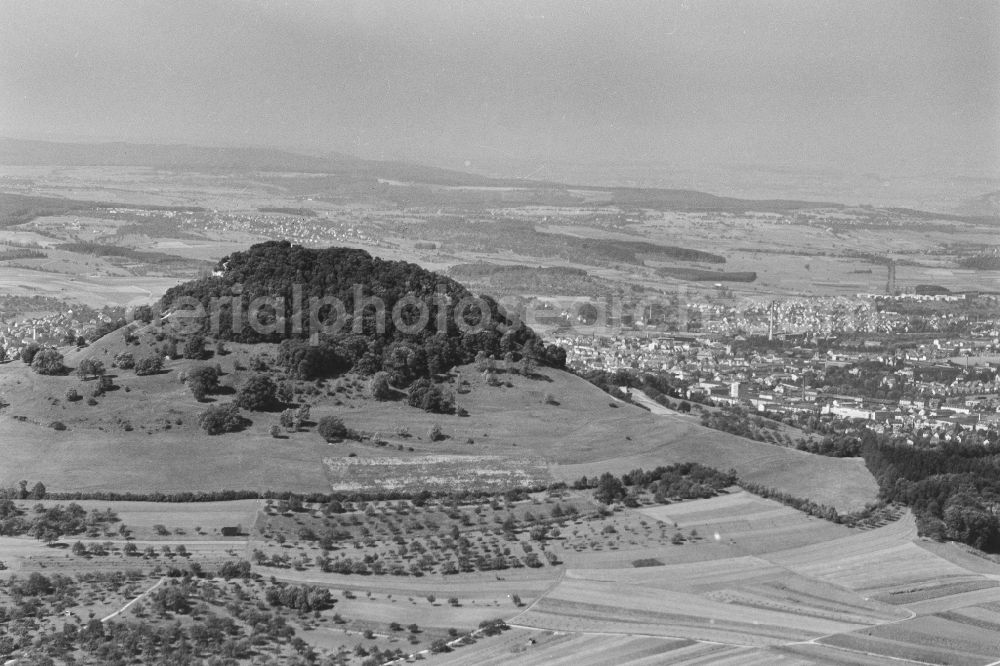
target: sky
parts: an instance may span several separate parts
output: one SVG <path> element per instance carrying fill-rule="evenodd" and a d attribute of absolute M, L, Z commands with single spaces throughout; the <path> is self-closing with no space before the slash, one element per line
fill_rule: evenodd
<path fill-rule="evenodd" d="M 1000 3 L 910 0 L 603 1 L 331 1 L 173 0 L 169 2 L 0 0 L 0 135 L 20 138 L 275 146 L 449 165 L 495 160 L 557 160 L 582 163 L 753 164 L 784 168 L 832 168 L 859 173 L 1000 175 Z"/>

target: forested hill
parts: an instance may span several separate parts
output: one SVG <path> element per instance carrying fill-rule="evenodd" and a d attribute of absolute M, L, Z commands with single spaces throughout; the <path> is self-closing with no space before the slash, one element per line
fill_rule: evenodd
<path fill-rule="evenodd" d="M 190 300 L 183 309 L 192 309 L 196 300 L 209 315 L 199 321 L 203 332 L 219 339 L 248 343 L 283 342 L 283 353 L 308 357 L 309 375 L 351 367 L 366 374 L 385 369 L 396 371 L 401 382 L 442 372 L 456 365 L 472 361 L 479 352 L 498 358 L 510 353 L 519 358 L 525 354 L 540 364 L 563 367 L 566 353 L 554 345 L 546 347 L 531 329 L 508 318 L 490 297 L 477 298 L 458 282 L 411 263 L 378 259 L 361 250 L 345 248 L 309 249 L 282 240 L 259 244 L 221 259 L 215 275 L 169 289 L 160 303 L 164 313 L 176 310 L 183 296 Z M 262 308 L 254 308 L 254 299 L 261 299 Z M 336 299 L 342 307 L 330 302 L 319 299 Z M 238 293 L 237 308 L 233 308 L 234 294 Z"/>

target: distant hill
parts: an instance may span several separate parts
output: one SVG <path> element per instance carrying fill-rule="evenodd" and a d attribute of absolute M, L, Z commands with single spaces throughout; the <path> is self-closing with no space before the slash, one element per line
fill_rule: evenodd
<path fill-rule="evenodd" d="M 968 201 L 961 207 L 959 212 L 966 215 L 996 218 L 1000 218 L 1000 190 L 996 190 L 982 195 Z"/>
<path fill-rule="evenodd" d="M 371 161 L 331 152 L 324 157 L 304 155 L 271 148 L 245 147 L 204 147 L 185 145 L 134 144 L 121 142 L 103 143 L 62 143 L 0 138 L 0 164 L 34 166 L 141 166 L 172 170 L 301 172 L 315 174 L 339 174 L 435 184 L 467 186 L 508 186 L 524 184 L 525 181 L 501 180 L 438 168 L 394 162 Z"/>
<path fill-rule="evenodd" d="M 493 178 L 441 168 L 400 162 L 367 160 L 343 154 L 307 155 L 272 148 L 250 147 L 203 147 L 184 145 L 135 144 L 122 142 L 102 143 L 66 143 L 0 138 L 0 164 L 32 166 L 141 166 L 168 170 L 197 171 L 287 172 L 336 175 L 352 181 L 369 181 L 403 190 L 429 186 L 448 188 L 473 188 L 473 192 L 433 192 L 430 199 L 454 198 L 459 203 L 478 200 L 491 188 L 506 188 L 502 200 L 513 205 L 524 203 L 578 204 L 582 193 L 591 205 L 609 204 L 671 210 L 749 210 L 768 211 L 841 206 L 834 203 L 775 200 L 757 201 L 717 196 L 699 191 L 649 188 L 603 187 L 584 185 L 571 185 L 532 180 Z"/>

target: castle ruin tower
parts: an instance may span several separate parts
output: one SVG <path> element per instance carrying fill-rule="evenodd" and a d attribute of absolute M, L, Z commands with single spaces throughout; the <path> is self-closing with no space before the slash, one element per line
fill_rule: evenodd
<path fill-rule="evenodd" d="M 888 263 L 888 272 L 886 290 L 886 294 L 890 296 L 896 295 L 896 265 L 894 259 L 890 259 Z"/>

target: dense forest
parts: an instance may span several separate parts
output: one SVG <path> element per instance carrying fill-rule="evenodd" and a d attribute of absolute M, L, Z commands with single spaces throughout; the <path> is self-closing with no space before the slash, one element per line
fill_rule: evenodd
<path fill-rule="evenodd" d="M 217 274 L 169 289 L 161 301 L 162 310 L 169 313 L 183 298 L 195 300 L 210 314 L 195 324 L 220 339 L 246 343 L 270 342 L 283 344 L 281 355 L 289 370 L 304 377 L 335 373 L 350 368 L 363 373 L 390 372 L 392 384 L 403 387 L 418 378 L 433 376 L 459 364 L 471 362 L 479 352 L 499 358 L 509 352 L 552 367 L 563 367 L 566 353 L 554 345 L 545 346 L 539 336 L 525 326 L 508 318 L 491 297 L 478 299 L 458 282 L 406 262 L 380 260 L 361 250 L 343 248 L 309 249 L 274 240 L 225 257 L 217 265 Z M 269 305 L 256 310 L 252 304 L 258 298 Z M 322 299 L 337 299 L 344 309 L 339 311 L 337 304 Z"/>
<path fill-rule="evenodd" d="M 164 264 L 176 264 L 198 266 L 208 263 L 204 261 L 192 259 L 166 253 L 159 252 L 141 251 L 130 248 L 91 242 L 73 242 L 58 244 L 55 249 L 101 257 L 114 257 L 122 259 L 159 265 Z"/>
<path fill-rule="evenodd" d="M 961 267 L 978 270 L 1000 270 L 1000 256 L 993 254 L 982 254 L 961 258 L 958 263 Z"/>
<path fill-rule="evenodd" d="M 661 276 L 685 280 L 696 281 L 723 282 L 754 282 L 757 278 L 757 273 L 752 271 L 740 271 L 734 272 L 712 271 L 687 267 L 676 267 L 657 268 L 657 273 Z"/>
<path fill-rule="evenodd" d="M 539 231 L 533 222 L 527 220 L 509 219 L 470 220 L 448 216 L 428 219 L 421 227 L 420 234 L 437 239 L 450 251 L 487 252 L 493 254 L 499 246 L 519 255 L 551 261 L 557 259 L 584 265 L 612 265 L 617 264 L 644 265 L 645 261 L 671 262 L 679 260 L 723 265 L 727 260 L 724 256 L 700 250 L 655 244 L 641 240 L 582 238 L 562 233 Z"/>
<path fill-rule="evenodd" d="M 102 212 L 106 209 L 137 209 L 144 210 L 205 212 L 203 207 L 177 207 L 153 205 L 138 205 L 122 203 L 108 203 L 6 193 L 0 193 L 0 227 L 8 227 L 26 223 L 40 217 L 62 215 L 70 213 L 83 214 Z"/>
<path fill-rule="evenodd" d="M 583 269 L 579 268 L 559 266 L 543 267 L 534 267 L 522 264 L 502 265 L 483 262 L 458 264 L 448 270 L 454 276 L 464 278 L 475 278 L 486 277 L 502 273 L 519 273 L 527 271 L 542 272 L 571 277 L 587 277 L 587 272 Z"/>
<path fill-rule="evenodd" d="M 910 505 L 917 518 L 921 534 L 935 538 L 959 541 L 990 552 L 1000 552 L 1000 517 L 996 514 L 1000 503 L 1000 445 L 995 443 L 981 444 L 946 443 L 935 448 L 921 448 L 866 433 L 861 439 L 861 452 L 869 469 L 878 481 L 883 499 Z"/>

